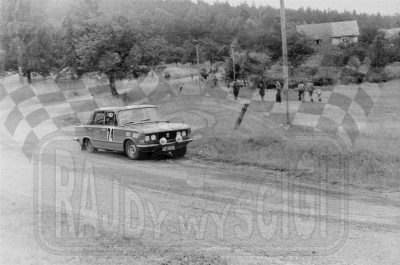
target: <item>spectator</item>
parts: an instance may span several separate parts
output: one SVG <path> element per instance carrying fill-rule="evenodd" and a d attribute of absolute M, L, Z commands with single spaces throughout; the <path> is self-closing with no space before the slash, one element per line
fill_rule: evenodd
<path fill-rule="evenodd" d="M 239 89 L 240 91 L 239 85 L 235 79 L 233 86 L 233 91 L 235 100 L 237 100 L 239 93 Z"/>
<path fill-rule="evenodd" d="M 320 87 L 317 87 L 316 92 L 318 99 L 319 102 L 321 102 L 321 91 Z"/>
<path fill-rule="evenodd" d="M 305 101 L 304 98 L 304 93 L 306 88 L 304 84 L 302 83 L 301 82 L 298 86 L 298 93 L 299 101 L 305 102 L 303 101 Z"/>
<path fill-rule="evenodd" d="M 276 97 L 276 102 L 282 103 L 281 102 L 281 91 L 282 87 L 279 81 L 276 81 L 276 85 L 275 83 L 277 92 Z"/>
<path fill-rule="evenodd" d="M 308 82 L 306 86 L 306 88 L 308 92 L 309 97 L 311 102 L 313 102 L 313 97 L 314 87 L 313 83 L 309 82 Z"/>
<path fill-rule="evenodd" d="M 261 97 L 262 101 L 264 101 L 265 91 L 265 86 L 263 82 L 261 81 L 260 81 L 258 86 L 259 90 L 259 93 Z"/>

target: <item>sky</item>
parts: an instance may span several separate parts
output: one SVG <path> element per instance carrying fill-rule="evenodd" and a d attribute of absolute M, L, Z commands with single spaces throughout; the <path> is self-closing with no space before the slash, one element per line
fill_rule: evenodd
<path fill-rule="evenodd" d="M 383 15 L 392 15 L 396 13 L 400 13 L 400 0 L 285 0 L 285 6 L 288 8 L 297 9 L 301 7 L 305 8 L 310 7 L 313 9 L 318 9 L 322 10 L 327 9 L 342 11 L 346 10 L 351 11 L 356 10 L 358 14 L 365 12 L 370 14 L 379 12 Z M 264 5 L 269 5 L 275 7 L 280 7 L 280 0 L 218 0 L 218 2 L 227 2 L 232 5 L 236 5 L 241 3 L 246 2 L 250 5 L 254 2 L 255 6 Z M 212 3 L 217 2 L 217 0 L 205 0 L 205 2 Z"/>

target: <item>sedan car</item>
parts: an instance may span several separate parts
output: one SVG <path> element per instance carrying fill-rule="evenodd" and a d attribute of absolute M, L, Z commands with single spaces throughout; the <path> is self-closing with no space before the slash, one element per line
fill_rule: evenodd
<path fill-rule="evenodd" d="M 83 150 L 90 152 L 95 152 L 99 149 L 112 150 L 125 152 L 128 158 L 134 160 L 139 159 L 143 154 L 160 153 L 169 153 L 176 157 L 183 157 L 186 153 L 188 143 L 192 141 L 190 136 L 191 132 L 191 126 L 181 123 L 171 123 L 162 119 L 159 109 L 153 105 L 134 105 L 132 106 L 118 107 L 100 108 L 93 111 L 87 124 L 76 126 L 75 130 L 76 134 L 75 140 L 79 142 Z"/>

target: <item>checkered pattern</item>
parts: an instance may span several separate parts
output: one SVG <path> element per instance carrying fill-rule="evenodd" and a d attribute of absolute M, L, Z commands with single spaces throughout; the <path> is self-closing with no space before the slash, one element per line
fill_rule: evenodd
<path fill-rule="evenodd" d="M 89 91 L 93 88 L 88 88 L 85 84 L 83 80 L 69 81 L 64 80 L 56 82 L 49 79 L 31 84 L 27 84 L 17 76 L 12 76 L 1 80 L 0 114 L 1 120 L 8 132 L 21 148 L 26 157 L 30 160 L 37 145 L 43 137 L 66 127 L 86 122 L 92 110 L 103 105 L 107 105 L 102 101 L 110 95 L 106 93 L 96 99 Z M 113 103 L 122 104 L 115 100 Z M 99 85 L 94 88 L 98 89 Z"/>
<path fill-rule="evenodd" d="M 111 96 L 107 80 L 84 78 L 77 80 L 61 80 L 55 81 L 50 78 L 28 84 L 17 76 L 0 79 L 0 121 L 15 141 L 20 144 L 24 154 L 30 161 L 40 139 L 45 136 L 64 128 L 78 124 L 85 123 L 93 109 L 100 107 L 125 105 L 122 101 Z M 289 92 L 289 118 L 292 125 L 288 130 L 294 130 L 299 127 L 311 131 L 321 131 L 338 135 L 350 146 L 355 140 L 359 132 L 365 125 L 366 119 L 374 104 L 380 97 L 382 90 L 377 84 L 363 84 L 359 86 L 337 86 L 331 91 L 323 91 L 322 96 L 322 102 L 299 102 L 295 91 Z M 177 80 L 165 80 L 161 75 L 151 71 L 146 78 L 135 80 L 125 80 L 117 82 L 117 89 L 120 94 L 125 93 L 128 98 L 136 104 L 141 104 L 186 95 L 194 95 L 220 98 L 234 101 L 232 90 L 220 84 L 213 88 L 211 80 L 201 81 L 196 78 L 185 78 Z M 275 103 L 275 90 L 266 90 L 265 101 L 262 102 L 257 90 L 250 100 L 239 96 L 238 103 L 251 103 L 250 108 L 267 116 L 278 123 L 286 123 L 286 102 Z"/>
<path fill-rule="evenodd" d="M 353 145 L 360 131 L 365 127 L 369 113 L 377 100 L 381 97 L 382 91 L 381 87 L 376 84 L 369 84 L 365 83 L 358 86 L 336 86 L 330 91 L 323 91 L 321 103 L 317 101 L 317 96 L 314 94 L 314 102 L 311 103 L 307 93 L 305 102 L 298 101 L 296 91 L 290 91 L 289 100 L 289 118 L 292 126 L 288 130 L 295 130 L 299 128 L 307 130 L 320 131 L 337 135 L 349 146 Z M 279 103 L 275 103 L 275 90 L 269 91 L 267 90 L 265 98 L 266 102 L 262 102 L 260 97 L 257 91 L 253 96 L 251 106 L 253 106 L 254 110 L 262 112 L 276 122 L 282 124 L 286 123 L 287 118 L 286 113 L 287 110 L 286 101 Z"/>

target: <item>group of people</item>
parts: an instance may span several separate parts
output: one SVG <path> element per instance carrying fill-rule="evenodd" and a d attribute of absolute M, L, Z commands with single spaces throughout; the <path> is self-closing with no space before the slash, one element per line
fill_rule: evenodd
<path fill-rule="evenodd" d="M 282 87 L 279 81 L 275 81 L 276 97 L 276 102 L 281 103 L 281 93 Z M 258 87 L 259 89 L 259 93 L 261 97 L 262 101 L 264 101 L 265 91 L 266 87 L 264 83 L 265 82 L 260 81 Z"/>
<path fill-rule="evenodd" d="M 316 92 L 318 99 L 319 102 L 321 102 L 321 90 L 318 86 L 316 90 L 312 82 L 309 82 L 305 85 L 302 83 L 299 84 L 297 89 L 298 91 L 298 100 L 304 102 L 305 102 L 305 95 L 307 91 L 309 96 L 311 102 L 313 102 L 313 95 L 314 91 Z"/>
<path fill-rule="evenodd" d="M 312 82 L 308 82 L 306 85 L 302 83 L 299 84 L 297 88 L 298 94 L 298 100 L 304 102 L 305 102 L 305 97 L 306 91 L 308 94 L 311 102 L 314 102 L 313 96 L 314 92 L 314 90 L 319 102 L 321 102 L 321 90 L 319 87 L 315 88 Z M 281 103 L 282 101 L 281 94 L 282 90 L 282 86 L 280 82 L 275 80 L 275 84 L 276 96 L 275 98 L 276 102 Z M 261 97 L 262 101 L 264 101 L 266 86 L 261 80 L 258 85 L 259 93 Z M 239 93 L 240 87 L 237 81 L 234 81 L 233 86 L 233 92 L 235 100 L 237 100 Z M 228 83 L 228 87 L 229 89 L 229 85 Z"/>
<path fill-rule="evenodd" d="M 315 91 L 318 98 L 318 101 L 321 102 L 321 90 L 318 86 L 315 90 L 313 83 L 310 82 L 305 85 L 302 83 L 299 84 L 297 88 L 299 101 L 305 102 L 305 94 L 307 90 L 311 102 L 313 102 L 313 95 L 314 91 Z M 281 103 L 281 96 L 282 86 L 279 81 L 275 81 L 276 98 L 276 102 Z M 260 95 L 262 100 L 264 101 L 265 91 L 266 87 L 264 83 L 265 82 L 260 81 L 258 86 Z M 236 100 L 236 95 L 235 98 Z"/>

